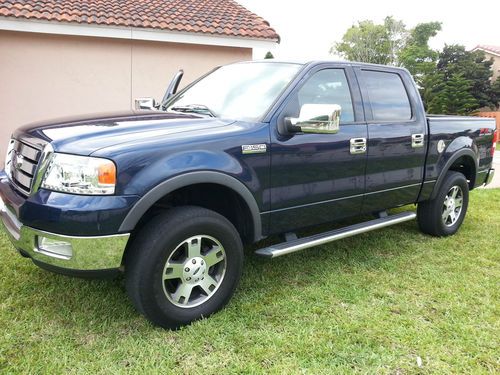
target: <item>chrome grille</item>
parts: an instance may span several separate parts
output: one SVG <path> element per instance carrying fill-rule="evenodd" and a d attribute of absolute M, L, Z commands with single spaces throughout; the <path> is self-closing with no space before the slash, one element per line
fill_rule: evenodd
<path fill-rule="evenodd" d="M 6 158 L 5 170 L 13 185 L 24 194 L 30 195 L 33 184 L 33 180 L 42 154 L 42 150 L 16 139 L 10 139 L 8 150 Z"/>

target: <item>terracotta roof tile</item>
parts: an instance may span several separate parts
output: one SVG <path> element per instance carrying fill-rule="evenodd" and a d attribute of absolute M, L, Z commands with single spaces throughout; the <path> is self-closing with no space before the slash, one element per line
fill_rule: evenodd
<path fill-rule="evenodd" d="M 150 28 L 160 30 L 184 32 L 200 32 L 206 34 L 273 40 L 278 41 L 280 37 L 267 21 L 248 10 L 233 0 L 0 0 L 0 16 L 13 17 L 23 19 L 34 19 L 75 23 L 144 28 Z"/>

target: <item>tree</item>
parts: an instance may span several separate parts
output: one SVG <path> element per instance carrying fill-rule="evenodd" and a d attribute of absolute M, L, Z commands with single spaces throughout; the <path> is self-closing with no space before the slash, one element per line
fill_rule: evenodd
<path fill-rule="evenodd" d="M 375 24 L 369 20 L 361 21 L 347 30 L 340 43 L 336 43 L 330 50 L 330 53 L 337 53 L 348 60 L 406 67 L 418 74 L 424 69 L 420 65 L 424 63 L 430 63 L 435 64 L 437 57 L 437 52 L 430 49 L 428 45 L 429 39 L 441 29 L 441 23 L 435 22 L 418 24 L 414 29 L 408 31 L 402 21 L 394 19 L 391 15 L 384 19 L 384 24 Z"/>
<path fill-rule="evenodd" d="M 500 78 L 497 78 L 495 82 L 492 85 L 492 89 L 494 101 L 496 103 L 495 107 L 498 109 L 500 106 Z"/>
<path fill-rule="evenodd" d="M 498 103 L 491 82 L 492 73 L 491 66 L 494 63 L 490 60 L 485 60 L 485 54 L 481 51 L 467 51 L 464 46 L 458 45 L 446 45 L 440 55 L 437 65 L 437 70 L 443 73 L 446 81 L 453 75 L 457 74 L 461 75 L 470 82 L 470 92 L 477 102 L 478 108 L 485 107 L 495 108 Z"/>
<path fill-rule="evenodd" d="M 402 21 L 396 20 L 391 16 L 387 16 L 384 20 L 384 26 L 386 30 L 387 36 L 389 56 L 389 65 L 399 66 L 399 53 L 403 48 L 406 42 L 408 36 L 408 32 L 405 25 Z"/>
<path fill-rule="evenodd" d="M 492 61 L 486 60 L 484 54 L 480 51 L 467 51 L 463 45 L 446 45 L 440 54 L 434 71 L 424 76 L 421 93 L 428 112 L 455 114 L 465 114 L 473 112 L 483 107 L 497 108 L 500 96 L 500 84 L 491 84 L 492 73 L 491 69 Z"/>
<path fill-rule="evenodd" d="M 419 87 L 422 87 L 423 83 L 424 77 L 429 74 L 435 69 L 437 60 L 440 52 L 431 49 L 428 44 L 430 39 L 435 36 L 441 29 L 441 23 L 437 22 L 429 22 L 427 23 L 421 23 L 411 30 L 403 48 L 402 47 L 399 53 L 399 59 L 400 65 L 408 69 L 413 76 Z"/>
<path fill-rule="evenodd" d="M 427 106 L 427 112 L 432 113 L 457 114 L 462 115 L 471 113 L 479 107 L 478 102 L 471 93 L 472 82 L 459 73 L 455 73 L 446 79 L 444 73 L 437 72 L 426 77 L 425 82 L 427 87 L 424 91 L 423 96 L 427 96 L 426 102 Z"/>
<path fill-rule="evenodd" d="M 268 51 L 265 56 L 264 59 L 274 59 L 274 58 L 273 54 L 269 51 Z"/>
<path fill-rule="evenodd" d="M 336 53 L 348 60 L 381 64 L 386 64 L 390 63 L 390 52 L 391 46 L 388 38 L 387 31 L 384 25 L 375 25 L 372 20 L 359 21 L 357 25 L 351 26 L 344 35 L 341 42 L 336 44 L 330 49 L 330 53 Z"/>

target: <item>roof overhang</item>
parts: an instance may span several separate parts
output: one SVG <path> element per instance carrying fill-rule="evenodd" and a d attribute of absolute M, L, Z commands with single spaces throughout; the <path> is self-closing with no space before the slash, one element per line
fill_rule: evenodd
<path fill-rule="evenodd" d="M 276 40 L 271 40 L 237 37 L 229 37 L 210 34 L 183 32 L 177 32 L 162 30 L 141 28 L 119 27 L 68 23 L 33 20 L 24 20 L 14 19 L 7 17 L 0 17 L 0 30 L 37 33 L 74 36 L 97 37 L 136 40 L 191 44 L 218 46 L 248 48 L 272 48 L 279 42 Z"/>
<path fill-rule="evenodd" d="M 494 55 L 500 57 L 500 54 L 491 50 L 481 47 L 476 47 L 471 50 L 474 51 L 479 50 L 489 54 Z"/>

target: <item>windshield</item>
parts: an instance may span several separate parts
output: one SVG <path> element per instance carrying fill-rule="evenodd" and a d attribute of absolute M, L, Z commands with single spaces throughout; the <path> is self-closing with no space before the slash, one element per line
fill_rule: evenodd
<path fill-rule="evenodd" d="M 302 65 L 287 63 L 241 63 L 224 66 L 217 69 L 174 97 L 167 105 L 166 110 L 171 111 L 192 112 L 217 117 L 251 121 L 256 121 L 262 118 L 269 108 L 300 69 Z"/>

